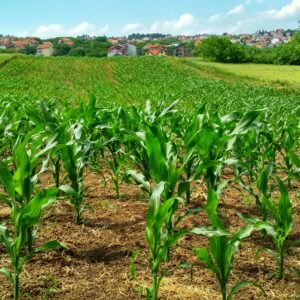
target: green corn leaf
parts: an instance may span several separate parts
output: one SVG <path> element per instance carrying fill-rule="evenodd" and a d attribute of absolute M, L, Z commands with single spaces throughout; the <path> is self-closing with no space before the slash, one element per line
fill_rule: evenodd
<path fill-rule="evenodd" d="M 198 248 L 193 250 L 197 257 L 201 262 L 205 264 L 205 266 L 215 273 L 215 274 L 218 273 L 218 270 L 215 268 L 213 260 L 208 250 L 209 249 L 203 248 Z"/>
<path fill-rule="evenodd" d="M 126 172 L 127 175 L 133 178 L 133 179 L 138 185 L 142 190 L 149 193 L 151 190 L 150 184 L 147 180 L 146 182 L 144 175 L 133 170 L 130 170 Z"/>
<path fill-rule="evenodd" d="M 223 236 L 230 236 L 231 234 L 227 231 L 221 228 L 213 227 L 202 227 L 198 228 L 193 228 L 190 232 L 194 234 L 201 235 L 208 237 Z"/>
<path fill-rule="evenodd" d="M 10 171 L 8 168 L 6 163 L 2 162 L 0 164 L 0 182 L 4 185 L 5 189 L 5 190 L 10 197 L 11 199 L 15 199 L 15 189 L 13 180 L 13 176 L 12 176 Z"/>
<path fill-rule="evenodd" d="M 290 159 L 294 165 L 298 168 L 300 168 L 300 159 L 299 157 L 294 150 L 290 149 L 287 154 Z"/>
<path fill-rule="evenodd" d="M 233 295 L 235 294 L 241 289 L 249 285 L 251 285 L 259 289 L 263 292 L 264 296 L 266 296 L 265 292 L 261 285 L 258 284 L 258 283 L 251 281 L 241 281 L 234 285 L 230 291 L 227 297 L 227 300 L 232 300 Z"/>
<path fill-rule="evenodd" d="M 13 279 L 12 273 L 7 269 L 5 268 L 0 268 L 0 273 L 4 274 L 6 277 L 12 281 Z"/>
<path fill-rule="evenodd" d="M 160 249 L 156 259 L 155 260 L 152 267 L 152 271 L 157 272 L 158 269 L 161 262 L 165 257 L 170 247 L 175 244 L 178 240 L 179 239 L 185 235 L 186 235 L 186 231 L 182 231 L 178 232 L 169 237 L 161 249 Z"/>
<path fill-rule="evenodd" d="M 260 113 L 259 111 L 250 111 L 252 112 L 247 112 L 243 117 L 238 123 L 236 126 L 236 127 L 231 134 L 234 135 L 240 134 L 244 134 L 248 131 L 255 120 L 256 120 Z"/>
<path fill-rule="evenodd" d="M 221 223 L 218 218 L 217 212 L 218 204 L 219 206 L 219 201 L 218 196 L 215 190 L 211 187 L 210 187 L 208 191 L 207 202 L 206 208 L 208 215 L 209 218 L 213 226 L 218 227 L 223 227 Z"/>
<path fill-rule="evenodd" d="M 2 225 L 0 225 L 0 241 L 3 243 L 6 248 L 7 252 L 11 258 L 12 259 L 14 259 L 14 251 L 13 246 L 14 244 L 12 239 L 10 238 L 8 230 L 6 226 Z"/>
<path fill-rule="evenodd" d="M 291 231 L 293 223 L 292 220 L 292 207 L 290 202 L 288 193 L 287 189 L 284 185 L 281 180 L 277 179 L 279 186 L 281 195 L 278 204 L 278 214 L 280 218 L 280 222 L 282 225 L 284 229 L 286 235 Z"/>
<path fill-rule="evenodd" d="M 60 190 L 67 194 L 67 195 L 76 196 L 79 194 L 71 187 L 67 185 L 62 185 L 59 187 L 59 191 Z"/>
<path fill-rule="evenodd" d="M 48 190 L 42 191 L 27 204 L 25 205 L 21 211 L 21 213 L 19 219 L 19 223 L 22 228 L 25 229 L 33 226 L 39 222 L 42 210 L 44 208 L 55 201 L 57 193 L 57 189 L 50 189 Z"/>
<path fill-rule="evenodd" d="M 56 240 L 54 240 L 49 242 L 48 242 L 39 247 L 34 251 L 37 253 L 42 252 L 50 250 L 54 250 L 60 248 L 68 249 L 67 248 L 67 246 L 65 244 L 61 243 Z"/>

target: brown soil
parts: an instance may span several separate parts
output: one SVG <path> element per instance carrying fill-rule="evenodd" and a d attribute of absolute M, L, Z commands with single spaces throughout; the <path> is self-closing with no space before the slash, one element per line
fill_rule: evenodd
<path fill-rule="evenodd" d="M 149 285 L 150 278 L 147 260 L 147 249 L 144 236 L 147 205 L 146 198 L 138 188 L 132 185 L 123 184 L 121 188 L 121 199 L 117 200 L 111 186 L 104 187 L 97 174 L 91 173 L 86 177 L 86 199 L 85 224 L 79 226 L 75 224 L 72 209 L 66 202 L 60 201 L 45 212 L 36 244 L 56 239 L 68 246 L 68 250 L 59 250 L 36 255 L 27 262 L 21 276 L 22 299 L 141 299 L 143 289 Z M 266 299 L 300 299 L 300 279 L 291 271 L 291 267 L 300 267 L 300 247 L 291 250 L 286 260 L 287 277 L 283 282 L 271 274 L 278 269 L 272 256 L 258 250 L 263 246 L 272 247 L 272 241 L 257 231 L 242 244 L 236 257 L 229 286 L 240 280 L 252 280 L 261 284 L 267 295 Z M 179 241 L 178 246 L 173 248 L 170 262 L 163 268 L 172 269 L 180 262 L 194 263 L 192 268 L 176 268 L 162 280 L 160 292 L 161 299 L 221 299 L 219 287 L 213 275 L 198 262 L 193 253 L 192 248 L 207 245 L 207 238 L 189 235 Z M 220 205 L 220 210 L 227 225 L 233 233 L 244 223 L 237 217 L 237 212 L 260 215 L 253 203 L 248 203 L 246 195 L 229 186 L 223 194 L 223 201 Z M 296 196 L 299 186 L 291 190 L 295 215 L 292 240 L 299 236 L 300 226 L 299 210 L 300 205 Z M 187 219 L 181 224 L 186 228 L 207 225 L 208 221 L 204 211 Z M 233 299 L 265 299 L 261 292 L 255 288 L 249 287 L 244 289 Z M 12 299 L 12 292 L 10 282 L 0 274 L 0 299 Z M 201 192 L 201 182 L 195 184 L 196 191 L 191 206 L 196 207 L 205 203 L 205 193 Z M 129 271 L 131 255 L 136 250 L 140 251 L 136 264 L 137 270 L 137 280 L 132 280 Z M 9 260 L 0 244 L 0 266 L 9 267 Z M 7 219 L 9 211 L 5 207 L 0 205 L 0 221 Z M 42 179 L 45 185 L 52 182 L 50 174 L 45 174 Z"/>

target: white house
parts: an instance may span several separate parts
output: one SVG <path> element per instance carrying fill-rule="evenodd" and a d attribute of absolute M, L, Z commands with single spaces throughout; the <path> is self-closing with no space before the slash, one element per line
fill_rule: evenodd
<path fill-rule="evenodd" d="M 49 56 L 53 55 L 53 44 L 50 42 L 44 42 L 44 43 L 37 46 L 37 55 L 40 56 Z"/>
<path fill-rule="evenodd" d="M 111 47 L 108 51 L 107 57 L 119 56 L 137 56 L 137 50 L 136 46 L 128 43 L 124 44 L 118 44 Z"/>

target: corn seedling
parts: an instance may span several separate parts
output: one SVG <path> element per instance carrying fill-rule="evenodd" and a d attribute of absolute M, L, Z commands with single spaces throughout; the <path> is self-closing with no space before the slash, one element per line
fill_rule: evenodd
<path fill-rule="evenodd" d="M 63 246 L 56 241 L 52 241 L 41 246 L 33 250 L 33 243 L 35 235 L 33 228 L 38 226 L 40 221 L 42 210 L 47 206 L 55 201 L 57 190 L 51 189 L 39 192 L 36 196 L 32 196 L 29 186 L 23 183 L 28 182 L 30 168 L 26 156 L 26 151 L 23 151 L 23 162 L 26 166 L 19 167 L 13 175 L 6 162 L 1 162 L 0 167 L 0 182 L 4 187 L 6 194 L 0 195 L 0 199 L 6 203 L 11 209 L 11 219 L 13 227 L 14 238 L 10 237 L 8 228 L 4 224 L 0 225 L 0 240 L 4 245 L 11 261 L 12 271 L 4 268 L 0 269 L 1 272 L 11 280 L 14 288 L 14 299 L 18 299 L 19 295 L 19 276 L 22 270 L 23 266 L 27 259 L 35 253 L 46 250 L 54 249 Z M 23 250 L 27 245 L 27 254 L 23 254 Z"/>
<path fill-rule="evenodd" d="M 278 264 L 279 268 L 279 279 L 283 279 L 285 271 L 284 265 L 284 261 L 286 256 L 289 249 L 296 245 L 300 243 L 300 238 L 292 242 L 288 242 L 287 239 L 292 229 L 293 224 L 292 215 L 292 207 L 289 198 L 287 189 L 281 180 L 277 179 L 277 181 L 281 195 L 277 203 L 272 201 L 270 197 L 265 197 L 263 201 L 269 213 L 272 217 L 272 221 L 260 220 L 256 218 L 250 217 L 240 216 L 250 224 L 254 225 L 256 228 L 265 230 L 266 233 L 272 237 L 274 248 L 275 246 L 276 252 L 269 248 L 268 250 L 273 256 L 276 260 Z"/>
<path fill-rule="evenodd" d="M 84 126 L 80 123 L 76 123 L 67 128 L 66 127 L 65 137 L 64 135 L 65 141 L 64 147 L 60 148 L 61 153 L 61 157 L 63 161 L 64 167 L 67 173 L 67 177 L 70 181 L 71 185 L 64 185 L 60 186 L 60 189 L 71 197 L 70 202 L 74 208 L 75 212 L 75 217 L 77 225 L 82 223 L 82 213 L 84 208 L 83 204 L 84 198 L 84 181 L 83 183 L 85 169 L 89 161 L 89 158 L 91 154 L 91 143 L 86 137 L 84 131 Z"/>
<path fill-rule="evenodd" d="M 261 289 L 262 289 L 259 285 L 251 281 L 241 281 L 237 283 L 228 291 L 228 283 L 230 278 L 234 257 L 242 240 L 250 236 L 254 226 L 252 225 L 248 225 L 241 228 L 234 234 L 230 236 L 224 234 L 222 235 L 213 235 L 210 238 L 209 248 L 196 248 L 194 251 L 199 260 L 210 270 L 214 273 L 220 286 L 223 300 L 231 300 L 234 294 L 235 294 L 242 288 L 247 285 L 253 285 Z M 217 215 L 218 200 L 218 196 L 212 187 L 208 190 L 207 208 L 208 216 L 213 226 L 224 230 L 224 226 Z M 194 233 L 198 233 L 194 228 Z"/>
<path fill-rule="evenodd" d="M 183 231 L 180 231 L 171 233 L 167 231 L 166 225 L 168 222 L 177 206 L 176 202 L 174 198 L 166 199 L 162 204 L 161 197 L 165 190 L 165 183 L 161 181 L 154 189 L 149 200 L 149 206 L 146 219 L 146 238 L 150 251 L 149 263 L 152 276 L 152 286 L 147 289 L 147 300 L 157 300 L 160 283 L 166 273 L 160 271 L 161 264 L 170 250 L 171 246 L 175 244 L 179 238 L 187 233 Z"/>

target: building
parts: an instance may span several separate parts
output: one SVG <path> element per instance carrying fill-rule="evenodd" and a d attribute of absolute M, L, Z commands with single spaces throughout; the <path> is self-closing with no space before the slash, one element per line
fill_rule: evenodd
<path fill-rule="evenodd" d="M 58 43 L 61 44 L 65 44 L 71 47 L 72 47 L 74 43 L 73 42 L 71 39 L 67 38 L 63 38 L 59 40 Z"/>
<path fill-rule="evenodd" d="M 22 49 L 27 45 L 29 44 L 28 42 L 24 40 L 19 40 L 21 41 L 12 41 L 13 48 L 17 50 L 21 50 Z"/>
<path fill-rule="evenodd" d="M 109 48 L 107 56 L 109 57 L 118 56 L 137 56 L 137 49 L 135 45 L 130 44 L 126 43 L 127 44 L 118 44 L 113 46 Z"/>
<path fill-rule="evenodd" d="M 37 46 L 37 55 L 40 56 L 51 56 L 53 53 L 53 44 L 50 42 L 45 42 Z"/>
<path fill-rule="evenodd" d="M 191 52 L 189 48 L 188 48 L 184 45 L 180 45 L 176 47 L 173 51 L 173 56 L 178 57 L 189 57 L 191 56 Z"/>
<path fill-rule="evenodd" d="M 144 55 L 147 56 L 167 56 L 168 52 L 167 47 L 157 44 L 148 44 L 143 47 Z"/>

